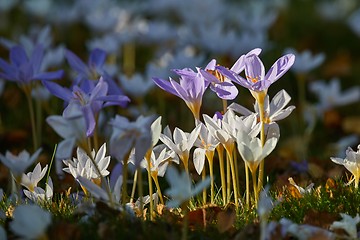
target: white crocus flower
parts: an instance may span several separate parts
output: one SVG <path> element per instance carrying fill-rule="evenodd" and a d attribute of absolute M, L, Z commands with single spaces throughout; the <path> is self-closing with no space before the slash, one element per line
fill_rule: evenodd
<path fill-rule="evenodd" d="M 342 220 L 340 221 L 334 221 L 330 226 L 330 230 L 341 229 L 345 230 L 352 239 L 358 239 L 357 230 L 357 225 L 360 221 L 360 218 L 358 213 L 354 218 L 346 214 L 342 213 L 340 213 Z"/>
<path fill-rule="evenodd" d="M 9 225 L 11 231 L 16 235 L 24 239 L 39 239 L 44 236 L 47 228 L 51 222 L 51 214 L 47 211 L 43 210 L 42 208 L 37 205 L 20 205 L 15 208 L 13 215 L 13 221 Z"/>
<path fill-rule="evenodd" d="M 109 203 L 111 199 L 112 203 L 116 203 L 116 204 L 120 203 L 121 198 L 121 194 L 122 180 L 123 176 L 119 175 L 117 179 L 114 183 L 113 185 L 107 181 L 104 182 L 100 188 L 97 184 L 96 184 L 88 179 L 81 176 L 76 177 L 78 182 L 89 192 L 90 192 L 92 197 L 99 200 L 103 200 Z M 111 191 L 111 195 L 110 197 L 107 191 L 107 187 Z M 111 184 L 108 186 L 104 185 L 106 184 Z M 109 198 L 111 197 L 112 199 Z"/>
<path fill-rule="evenodd" d="M 249 135 L 242 131 L 239 131 L 237 137 L 237 147 L 240 154 L 243 160 L 247 163 L 249 168 L 252 173 L 254 173 L 258 167 L 261 161 L 271 153 L 277 144 L 280 133 L 279 134 L 279 129 L 278 124 L 274 123 L 268 126 L 267 138 L 263 147 L 261 141 L 258 137 L 253 137 Z"/>
<path fill-rule="evenodd" d="M 325 54 L 321 53 L 316 54 L 312 54 L 309 50 L 306 50 L 300 53 L 295 50 L 296 49 L 290 49 L 290 48 L 285 50 L 286 53 L 292 53 L 296 56 L 296 60 L 291 69 L 293 71 L 297 73 L 302 74 L 307 73 L 319 66 L 324 62 L 325 58 Z"/>
<path fill-rule="evenodd" d="M 195 168 L 198 174 L 200 175 L 203 169 L 205 162 L 206 155 L 212 158 L 211 155 L 213 156 L 214 152 L 216 148 L 220 142 L 214 137 L 203 123 L 200 123 L 201 127 L 199 135 L 199 138 L 197 138 L 194 144 L 197 148 L 194 151 L 193 156 L 193 160 Z"/>
<path fill-rule="evenodd" d="M 107 168 L 110 162 L 110 156 L 105 157 L 106 149 L 106 142 L 100 148 L 96 154 L 94 149 L 91 153 L 91 157 L 88 156 L 84 150 L 79 147 L 77 149 L 77 158 L 73 158 L 72 160 L 68 159 L 63 161 L 66 166 L 69 167 L 62 169 L 66 172 L 70 174 L 75 178 L 79 176 L 85 177 L 90 180 L 100 178 L 109 175 Z M 96 163 L 97 169 L 93 164 Z M 100 174 L 97 170 L 98 167 Z"/>
<path fill-rule="evenodd" d="M 160 139 L 163 143 L 177 154 L 183 163 L 185 167 L 185 170 L 188 171 L 188 163 L 190 151 L 194 144 L 199 134 L 200 130 L 200 125 L 197 125 L 193 130 L 191 133 L 187 133 L 178 128 L 175 128 L 172 136 L 171 131 L 170 132 L 169 128 L 165 128 L 164 132 L 165 133 L 160 135 Z"/>
<path fill-rule="evenodd" d="M 353 174 L 353 179 L 347 184 L 349 184 L 354 181 L 355 183 L 355 188 L 359 187 L 358 186 L 360 175 L 360 143 L 357 148 L 359 149 L 355 152 L 352 148 L 348 147 L 348 149 L 346 151 L 346 156 L 344 159 L 340 158 L 332 157 L 330 158 L 333 162 L 337 164 L 342 165 Z"/>
<path fill-rule="evenodd" d="M 175 152 L 171 150 L 168 150 L 164 145 L 160 145 L 155 147 L 151 153 L 150 160 L 150 167 L 151 175 L 154 177 L 158 177 L 156 176 L 162 177 L 165 175 L 166 169 L 170 161 L 172 161 L 178 164 L 179 164 L 179 160 L 174 158 L 175 156 Z M 148 169 L 148 165 L 146 159 L 144 159 L 141 164 L 142 168 Z"/>
<path fill-rule="evenodd" d="M 8 151 L 6 152 L 5 156 L 1 154 L 0 155 L 0 159 L 3 164 L 9 168 L 11 172 L 15 175 L 16 178 L 20 178 L 21 176 L 28 167 L 33 164 L 33 163 L 39 156 L 42 150 L 40 147 L 34 154 L 30 156 L 30 154 L 25 150 L 21 151 L 18 155 L 15 155 Z"/>
<path fill-rule="evenodd" d="M 167 189 L 166 193 L 172 199 L 166 205 L 171 208 L 180 206 L 183 203 L 187 201 L 192 197 L 200 193 L 203 189 L 208 187 L 210 183 L 210 179 L 209 177 L 199 183 L 194 187 L 192 187 L 192 182 L 189 174 L 185 171 L 180 174 L 174 167 L 169 167 L 167 172 L 165 176 L 167 180 L 170 185 L 170 189 Z"/>
<path fill-rule="evenodd" d="M 291 176 L 290 178 L 288 178 L 289 183 L 297 189 L 302 196 L 304 195 L 312 192 L 314 185 L 314 183 L 309 184 L 305 189 L 302 187 L 298 186 L 295 182 Z"/>
<path fill-rule="evenodd" d="M 35 186 L 33 190 L 33 191 L 26 190 L 24 189 L 23 191 L 26 197 L 27 197 L 34 202 L 39 202 L 51 200 L 53 196 L 53 184 L 51 178 L 49 176 L 48 183 L 44 184 L 46 185 L 45 190 L 43 188 Z"/>
<path fill-rule="evenodd" d="M 152 78 L 148 78 L 137 73 L 134 74 L 134 75 L 130 77 L 130 78 L 123 74 L 119 76 L 119 80 L 125 92 L 134 97 L 142 97 L 146 95 L 149 91 L 149 90 L 155 86 L 154 82 L 150 80 Z"/>
<path fill-rule="evenodd" d="M 21 185 L 25 186 L 29 191 L 34 191 L 34 189 L 37 185 L 40 180 L 44 177 L 48 168 L 47 164 L 41 171 L 41 166 L 39 162 L 35 167 L 33 171 L 26 174 L 23 174 L 21 180 Z"/>
<path fill-rule="evenodd" d="M 295 106 L 290 106 L 286 108 L 285 108 L 288 103 L 290 102 L 291 98 L 288 93 L 284 90 L 280 90 L 274 97 L 269 104 L 269 97 L 270 96 L 266 95 L 264 103 L 264 110 L 265 114 L 264 118 L 265 118 L 264 122 L 268 124 L 274 122 L 276 122 L 285 118 L 291 114 L 291 113 L 295 108 Z M 242 106 L 236 103 L 232 103 L 228 108 L 242 115 L 247 116 L 254 114 L 253 112 Z M 258 105 L 259 104 L 255 103 L 254 107 L 256 115 L 259 117 L 259 110 Z"/>
<path fill-rule="evenodd" d="M 125 156 L 134 148 L 136 149 L 135 154 L 135 165 L 140 164 L 147 151 L 152 147 L 153 140 L 151 130 L 151 125 L 153 122 L 154 116 L 150 116 L 146 117 L 140 115 L 135 122 L 131 122 L 126 118 L 118 115 L 109 123 L 113 126 L 112 130 L 113 130 L 110 141 L 110 149 L 111 155 L 115 156 L 118 161 L 123 161 Z"/>
<path fill-rule="evenodd" d="M 310 83 L 309 87 L 311 92 L 312 92 L 319 98 L 319 102 L 316 106 L 320 117 L 326 111 L 338 106 L 341 106 L 360 101 L 360 88 L 357 86 L 349 89 L 341 93 L 340 83 L 339 79 L 333 78 L 328 84 L 324 81 L 318 81 Z"/>

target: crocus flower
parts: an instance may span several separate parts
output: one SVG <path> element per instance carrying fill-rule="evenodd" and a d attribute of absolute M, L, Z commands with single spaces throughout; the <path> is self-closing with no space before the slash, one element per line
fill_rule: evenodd
<path fill-rule="evenodd" d="M 86 64 L 77 56 L 72 52 L 68 50 L 66 51 L 65 56 L 72 69 L 76 71 L 78 75 L 73 85 L 80 85 L 84 91 L 90 91 L 94 88 L 97 83 L 98 79 L 102 76 L 104 80 L 109 86 L 109 94 L 122 95 L 123 93 L 119 87 L 115 82 L 104 69 L 105 60 L 107 55 L 106 52 L 100 49 L 96 48 L 97 49 L 92 50 L 89 57 L 88 63 Z"/>
<path fill-rule="evenodd" d="M 316 105 L 317 111 L 320 116 L 326 111 L 338 106 L 343 106 L 351 103 L 360 102 L 360 88 L 357 86 L 349 89 L 341 93 L 341 88 L 339 79 L 333 78 L 328 84 L 324 81 L 318 81 L 310 83 L 309 87 L 310 91 L 314 93 L 319 99 L 319 103 Z"/>
<path fill-rule="evenodd" d="M 20 205 L 15 208 L 13 215 L 13 221 L 9 225 L 10 230 L 15 234 L 20 237 L 24 239 L 30 239 L 34 240 L 36 239 L 40 239 L 45 236 L 47 227 L 51 224 L 51 214 L 47 211 L 43 210 L 42 208 L 37 205 L 33 205 L 29 204 L 30 205 Z"/>
<path fill-rule="evenodd" d="M 199 134 L 201 125 L 197 125 L 192 131 L 191 133 L 186 133 L 181 130 L 182 129 L 176 128 L 174 130 L 173 136 L 170 131 L 165 131 L 166 134 L 162 134 L 160 135 L 160 139 L 163 143 L 177 154 L 183 163 L 186 171 L 188 171 L 188 163 L 190 151 L 194 144 Z"/>
<path fill-rule="evenodd" d="M 125 156 L 131 152 L 132 148 L 135 148 L 135 165 L 139 166 L 147 151 L 153 146 L 152 143 L 158 141 L 152 138 L 151 128 L 151 124 L 153 123 L 154 116 L 139 116 L 134 122 L 130 122 L 127 118 L 117 115 L 111 120 L 110 125 L 112 125 L 112 129 L 113 131 L 110 140 L 110 151 L 113 156 L 117 158 L 118 161 L 123 161 Z"/>
<path fill-rule="evenodd" d="M 204 180 L 199 183 L 194 187 L 192 187 L 192 182 L 188 172 L 184 171 L 180 174 L 174 167 L 170 166 L 165 176 L 170 185 L 170 189 L 167 189 L 166 193 L 171 197 L 171 201 L 167 202 L 167 206 L 171 208 L 180 206 L 180 205 L 199 193 L 205 188 L 207 188 L 210 184 L 210 178 L 208 177 Z"/>
<path fill-rule="evenodd" d="M 25 186 L 28 190 L 33 191 L 34 189 L 42 178 L 45 176 L 48 166 L 46 165 L 41 171 L 41 166 L 39 162 L 35 167 L 33 171 L 26 174 L 23 174 L 21 180 L 21 185 Z"/>
<path fill-rule="evenodd" d="M 42 188 L 37 186 L 34 187 L 33 191 L 31 191 L 24 189 L 23 191 L 26 197 L 27 197 L 32 201 L 36 203 L 36 202 L 40 202 L 47 201 L 51 200 L 53 196 L 53 184 L 50 176 L 48 180 L 48 181 L 45 185 L 45 189 Z"/>
<path fill-rule="evenodd" d="M 353 179 L 347 184 L 349 184 L 354 181 L 355 183 L 355 188 L 359 187 L 358 186 L 360 175 L 360 144 L 358 145 L 358 149 L 356 152 L 351 148 L 349 147 L 346 151 L 346 156 L 344 159 L 340 158 L 331 157 L 330 159 L 335 163 L 343 166 L 352 173 L 353 177 Z"/>
<path fill-rule="evenodd" d="M 10 64 L 0 58 L 0 68 L 2 72 L 0 72 L 0 78 L 15 82 L 21 85 L 29 85 L 32 81 L 39 80 L 49 80 L 58 79 L 63 76 L 63 70 L 59 70 L 54 72 L 41 72 L 41 68 L 44 52 L 42 45 L 37 45 L 34 49 L 30 57 L 28 57 L 25 50 L 22 46 L 15 46 L 10 49 Z"/>
<path fill-rule="evenodd" d="M 295 106 L 290 106 L 286 108 L 284 107 L 290 102 L 291 98 L 288 93 L 284 90 L 280 90 L 274 97 L 269 104 L 269 98 L 268 94 L 265 98 L 264 105 L 264 111 L 265 115 L 264 118 L 264 122 L 268 124 L 269 123 L 278 121 L 283 119 L 290 115 L 290 114 L 295 108 Z M 240 115 L 248 116 L 254 113 L 246 108 L 236 103 L 232 103 L 228 108 L 236 112 L 242 114 Z M 254 104 L 255 113 L 256 113 L 257 117 L 260 117 L 258 104 Z"/>
<path fill-rule="evenodd" d="M 3 164 L 9 168 L 11 172 L 16 176 L 14 177 L 21 177 L 21 175 L 39 156 L 42 150 L 40 147 L 34 154 L 30 156 L 30 154 L 25 150 L 21 151 L 18 155 L 15 155 L 8 151 L 6 152 L 5 156 L 1 154 L 0 155 L 0 159 Z"/>
<path fill-rule="evenodd" d="M 360 217 L 358 213 L 357 213 L 355 217 L 351 217 L 351 216 L 344 213 L 340 213 L 342 220 L 340 221 L 335 221 L 331 224 L 329 228 L 330 230 L 341 229 L 345 230 L 351 239 L 356 239 L 358 238 L 357 225 L 360 221 Z"/>
<path fill-rule="evenodd" d="M 288 53 L 292 53 L 296 56 L 296 61 L 292 67 L 291 70 L 297 73 L 302 74 L 307 73 L 314 69 L 323 63 L 325 59 L 325 55 L 322 53 L 314 54 L 314 55 L 308 50 L 306 50 L 300 53 L 293 49 L 286 49 L 285 52 Z"/>
<path fill-rule="evenodd" d="M 198 72 L 194 72 L 193 70 L 188 68 L 178 69 L 172 70 L 181 77 L 179 83 L 175 81 L 171 78 L 169 78 L 169 81 L 163 80 L 159 78 L 153 78 L 154 82 L 162 89 L 183 99 L 193 114 L 195 119 L 199 119 L 200 114 L 200 110 L 202 103 L 202 98 L 205 91 L 209 84 L 204 78 L 199 69 L 198 68 Z"/>
<path fill-rule="evenodd" d="M 294 64 L 295 58 L 294 54 L 287 54 L 278 59 L 272 66 L 266 74 L 264 66 L 260 58 L 255 54 L 244 56 L 243 61 L 245 72 L 245 78 L 239 75 L 235 72 L 227 69 L 223 67 L 218 68 L 221 73 L 231 80 L 250 90 L 255 99 L 264 98 L 270 85 L 276 81 L 288 71 L 290 67 Z"/>
<path fill-rule="evenodd" d="M 106 152 L 106 142 L 100 148 L 96 154 L 94 149 L 91 153 L 91 156 L 88 156 L 84 150 L 78 147 L 77 150 L 77 158 L 73 158 L 72 160 L 68 159 L 63 161 L 67 168 L 62 169 L 66 172 L 71 174 L 75 179 L 79 176 L 85 177 L 90 180 L 100 178 L 108 175 L 110 173 L 107 169 L 110 163 L 110 156 L 105 156 Z M 97 166 L 97 168 L 94 166 L 94 162 Z M 100 173 L 96 170 L 99 168 Z M 93 160 L 92 162 L 91 157 Z"/>
<path fill-rule="evenodd" d="M 73 112 L 74 108 L 81 110 L 82 114 L 84 115 L 87 129 L 86 133 L 88 137 L 93 135 L 96 125 L 96 121 L 95 117 L 103 107 L 114 105 L 125 106 L 130 100 L 127 96 L 121 95 L 108 95 L 108 91 L 109 87 L 101 76 L 100 79 L 94 88 L 93 88 L 88 92 L 78 86 L 74 86 L 72 91 L 57 84 L 52 82 L 44 82 L 44 84 L 52 94 L 64 100 L 69 105 L 64 109 L 63 116 L 66 118 L 70 118 L 74 117 Z"/>
<path fill-rule="evenodd" d="M 237 145 L 238 150 L 243 160 L 247 163 L 249 168 L 252 173 L 255 173 L 261 161 L 271 153 L 277 144 L 280 133 L 279 134 L 279 129 L 278 124 L 274 123 L 269 126 L 268 131 L 266 142 L 265 141 L 264 147 L 258 137 L 254 137 L 242 131 L 238 131 L 236 139 Z"/>

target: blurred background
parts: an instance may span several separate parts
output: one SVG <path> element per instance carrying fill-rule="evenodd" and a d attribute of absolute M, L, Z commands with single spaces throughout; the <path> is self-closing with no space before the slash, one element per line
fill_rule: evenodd
<path fill-rule="evenodd" d="M 267 70 L 281 56 L 290 52 L 296 54 L 296 62 L 292 69 L 269 88 L 270 99 L 283 88 L 293 97 L 289 105 L 295 105 L 296 109 L 288 118 L 279 122 L 281 133 L 280 141 L 274 153 L 267 159 L 266 166 L 270 181 L 281 183 L 287 182 L 287 177 L 296 175 L 305 181 L 315 181 L 341 175 L 342 167 L 330 162 L 329 156 L 344 157 L 347 146 L 356 147 L 360 142 L 360 3 L 355 0 L 273 0 L 234 1 L 228 0 L 139 0 L 127 1 L 93 0 L 63 1 L 47 0 L 0 0 L 0 57 L 9 62 L 9 48 L 20 43 L 29 51 L 38 43 L 47 48 L 42 68 L 47 71 L 64 69 L 66 74 L 60 82 L 68 87 L 75 76 L 64 56 L 65 50 L 71 50 L 86 63 L 91 51 L 97 47 L 107 51 L 105 70 L 132 100 L 128 108 L 120 110 L 106 110 L 110 116 L 115 111 L 133 120 L 140 115 L 156 114 L 163 116 L 162 126 L 179 127 L 186 131 L 191 131 L 193 124 L 192 115 L 182 100 L 157 88 L 151 78 L 156 77 L 166 79 L 170 76 L 176 78 L 170 69 L 204 67 L 213 57 L 223 66 L 231 67 L 238 57 L 257 47 L 262 48 L 261 58 Z M 31 128 L 24 94 L 15 83 L 0 79 L 0 153 L 31 148 Z M 43 109 L 42 146 L 50 156 L 55 144 L 61 139 L 45 122 L 46 116 L 62 114 L 63 106 L 62 102 L 49 94 L 45 89 L 39 88 L 38 92 L 33 94 Z M 211 115 L 222 109 L 222 102 L 208 90 L 203 100 L 202 112 Z M 239 94 L 234 101 L 252 110 L 254 101 L 247 89 L 238 86 Z M 4 182 L 8 174 L 1 173 Z M 1 171 L 6 171 L 2 166 Z"/>

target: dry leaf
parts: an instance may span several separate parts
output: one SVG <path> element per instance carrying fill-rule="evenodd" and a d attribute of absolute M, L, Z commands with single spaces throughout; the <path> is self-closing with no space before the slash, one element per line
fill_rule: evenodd
<path fill-rule="evenodd" d="M 223 233 L 232 229 L 236 219 L 236 212 L 234 208 L 232 207 L 227 207 L 226 209 L 222 211 L 217 214 L 217 227 L 219 232 L 222 233 Z"/>

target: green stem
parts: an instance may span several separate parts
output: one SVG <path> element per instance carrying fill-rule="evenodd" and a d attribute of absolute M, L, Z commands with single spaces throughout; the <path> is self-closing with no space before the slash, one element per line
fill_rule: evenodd
<path fill-rule="evenodd" d="M 224 157 L 223 152 L 224 150 L 222 145 L 220 143 L 216 148 L 218 155 L 219 161 L 220 173 L 221 179 L 222 193 L 223 203 L 225 206 L 226 202 L 226 187 L 225 176 L 224 161 Z"/>
<path fill-rule="evenodd" d="M 30 116 L 31 127 L 32 131 L 32 135 L 34 151 L 39 147 L 38 143 L 36 133 L 37 135 L 36 126 L 35 117 L 34 108 L 31 96 L 31 86 L 24 86 L 24 88 L 23 88 L 27 99 Z"/>
<path fill-rule="evenodd" d="M 128 160 L 130 153 L 130 151 L 125 157 L 123 163 L 123 173 L 122 190 L 122 204 L 126 205 L 128 198 L 127 192 L 127 188 L 128 170 Z"/>
<path fill-rule="evenodd" d="M 183 219 L 182 232 L 181 240 L 186 240 L 188 239 L 187 234 L 188 236 L 188 230 L 189 218 L 188 213 L 187 204 L 186 202 L 182 204 L 182 210 L 184 213 Z"/>

